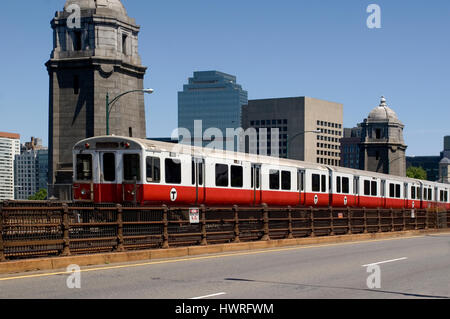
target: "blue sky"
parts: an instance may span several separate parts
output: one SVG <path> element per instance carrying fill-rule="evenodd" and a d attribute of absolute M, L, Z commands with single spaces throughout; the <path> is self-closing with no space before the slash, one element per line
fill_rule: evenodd
<path fill-rule="evenodd" d="M 449 121 L 450 117 L 450 1 L 362 0 L 282 0 L 278 1 L 254 0 L 204 0 L 182 1 L 122 0 L 128 12 L 142 28 L 140 35 L 140 52 L 144 65 L 149 67 L 144 86 L 156 89 L 154 94 L 146 97 L 147 133 L 149 137 L 169 136 L 177 124 L 177 93 L 195 70 L 216 70 L 233 74 L 252 99 L 275 97 L 308 96 L 338 102 L 344 104 L 344 125 L 350 128 L 363 120 L 383 95 L 405 125 L 405 140 L 408 145 L 408 155 L 438 155 L 443 147 L 443 135 L 450 135 Z M 63 8 L 65 0 L 35 0 L 31 1 L 3 1 L 0 16 L 0 23 L 2 31 L 0 93 L 0 131 L 16 132 L 22 134 L 22 141 L 28 140 L 31 136 L 42 137 L 46 145 L 48 141 L 48 76 L 44 63 L 48 60 L 52 47 L 52 33 L 50 22 L 55 12 Z M 371 2 L 381 6 L 382 29 L 369 29 L 366 25 L 367 16 L 366 9 Z"/>

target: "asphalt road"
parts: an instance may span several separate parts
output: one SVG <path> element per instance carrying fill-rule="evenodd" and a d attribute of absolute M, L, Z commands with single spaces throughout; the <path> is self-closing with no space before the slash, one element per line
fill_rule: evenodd
<path fill-rule="evenodd" d="M 396 298 L 450 298 L 450 232 L 409 238 L 285 248 L 211 255 L 135 263 L 107 265 L 92 267 L 83 267 L 80 274 L 80 288 L 69 289 L 67 285 L 68 273 L 40 272 L 0 276 L 0 298 L 34 298 L 38 299 L 71 298 L 101 299 L 105 298 L 170 299 L 206 299 L 210 298 L 243 299 L 367 298 L 385 299 Z M 380 275 L 380 288 L 370 289 L 367 283 L 369 275 L 372 279 L 376 275 L 368 272 L 368 265 L 378 264 Z"/>

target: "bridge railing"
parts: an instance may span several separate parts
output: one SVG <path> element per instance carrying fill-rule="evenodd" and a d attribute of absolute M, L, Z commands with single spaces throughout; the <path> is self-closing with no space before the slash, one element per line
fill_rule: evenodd
<path fill-rule="evenodd" d="M 197 223 L 190 223 L 190 207 L 139 207 L 115 205 L 98 205 L 73 203 L 41 202 L 5 202 L 0 204 L 0 260 L 48 256 L 64 256 L 89 253 L 176 247 L 182 246 L 255 241 L 260 240 L 301 238 L 306 237 L 401 231 L 409 230 L 450 228 L 450 212 L 441 212 L 434 210 L 402 210 L 338 208 L 309 208 L 287 207 L 279 208 L 263 206 L 259 207 L 198 207 L 199 218 Z"/>

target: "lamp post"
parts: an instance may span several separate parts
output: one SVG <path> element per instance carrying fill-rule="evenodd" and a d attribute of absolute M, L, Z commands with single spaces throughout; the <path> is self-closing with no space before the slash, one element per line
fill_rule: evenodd
<path fill-rule="evenodd" d="M 114 103 L 119 99 L 125 95 L 136 92 L 141 92 L 149 94 L 151 94 L 155 91 L 152 89 L 140 89 L 136 90 L 131 90 L 123 93 L 117 96 L 109 102 L 109 93 L 107 93 L 106 98 L 106 135 L 109 135 L 110 130 L 109 129 L 109 120 L 111 111 Z"/>
<path fill-rule="evenodd" d="M 319 134 L 323 131 L 319 130 L 314 130 L 312 131 L 306 131 L 300 132 L 294 135 L 293 137 L 289 138 L 289 135 L 287 135 L 287 143 L 286 148 L 287 158 L 289 158 L 289 146 L 292 141 L 293 140 L 297 137 L 301 135 L 303 135 L 307 133 L 312 133 Z"/>

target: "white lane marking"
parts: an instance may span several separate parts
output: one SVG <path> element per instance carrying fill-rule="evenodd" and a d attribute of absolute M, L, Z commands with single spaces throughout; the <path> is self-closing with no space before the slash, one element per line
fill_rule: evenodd
<path fill-rule="evenodd" d="M 384 261 L 362 265 L 362 267 L 366 267 L 376 265 L 387 263 L 398 261 L 409 259 L 407 257 L 403 257 L 401 258 L 395 259 Z"/>
<path fill-rule="evenodd" d="M 204 296 L 197 297 L 191 298 L 190 299 L 192 300 L 201 299 L 213 297 L 227 294 L 224 292 L 219 292 L 221 293 L 212 294 Z"/>

